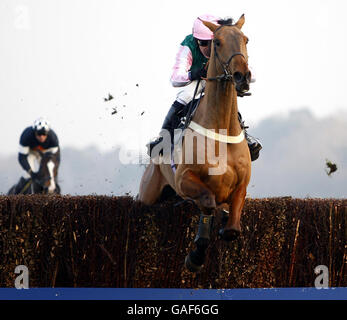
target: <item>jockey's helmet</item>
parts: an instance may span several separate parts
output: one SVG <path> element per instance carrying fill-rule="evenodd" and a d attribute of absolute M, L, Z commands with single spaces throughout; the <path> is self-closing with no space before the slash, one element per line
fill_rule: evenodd
<path fill-rule="evenodd" d="M 42 117 L 41 117 L 34 121 L 33 128 L 34 130 L 37 135 L 47 135 L 50 129 L 50 126 L 47 120 Z"/>
<path fill-rule="evenodd" d="M 193 28 L 193 37 L 199 40 L 212 40 L 213 38 L 213 33 L 209 28 L 205 26 L 201 20 L 211 22 L 215 24 L 217 24 L 220 19 L 219 17 L 209 14 L 205 14 L 200 16 L 194 21 Z"/>

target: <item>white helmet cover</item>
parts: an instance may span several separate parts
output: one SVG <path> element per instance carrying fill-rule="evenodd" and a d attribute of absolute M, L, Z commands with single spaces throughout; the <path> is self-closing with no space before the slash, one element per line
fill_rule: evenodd
<path fill-rule="evenodd" d="M 47 120 L 42 117 L 41 117 L 36 120 L 35 121 L 32 127 L 36 133 L 42 133 L 47 134 L 49 132 L 50 128 L 50 126 Z"/>

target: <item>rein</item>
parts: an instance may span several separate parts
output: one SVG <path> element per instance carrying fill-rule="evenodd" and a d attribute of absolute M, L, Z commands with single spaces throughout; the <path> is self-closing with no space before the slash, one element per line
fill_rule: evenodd
<path fill-rule="evenodd" d="M 26 190 L 30 187 L 32 183 L 32 179 L 30 179 L 25 185 L 23 188 L 19 193 L 20 194 L 25 194 L 23 193 L 27 191 Z"/>
<path fill-rule="evenodd" d="M 201 81 L 201 79 L 199 78 L 194 92 L 193 99 L 190 103 L 190 105 L 187 114 L 185 118 L 185 122 L 183 130 L 187 129 L 187 127 L 188 127 L 193 115 L 193 106 L 194 102 L 197 92 L 199 86 Z M 195 109 L 195 111 L 198 107 L 199 106 L 202 95 L 202 91 L 201 93 Z"/>

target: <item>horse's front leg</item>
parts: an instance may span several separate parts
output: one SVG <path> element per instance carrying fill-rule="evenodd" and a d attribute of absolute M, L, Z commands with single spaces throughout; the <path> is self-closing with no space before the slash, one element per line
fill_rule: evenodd
<path fill-rule="evenodd" d="M 222 239 L 226 241 L 230 241 L 235 240 L 239 236 L 241 231 L 241 227 L 240 223 L 242 210 L 243 209 L 247 191 L 246 190 L 247 185 L 241 185 L 232 193 L 231 200 L 230 211 L 228 219 L 224 228 L 220 230 L 220 235 Z"/>
<path fill-rule="evenodd" d="M 206 249 L 208 248 L 210 241 L 211 231 L 213 226 L 214 214 L 206 215 L 202 213 L 200 216 L 199 224 L 198 228 L 198 232 L 195 238 L 194 242 L 196 246 L 196 249 L 192 251 L 186 256 L 185 260 L 185 264 L 188 269 L 192 272 L 196 272 L 200 270 L 205 260 L 206 256 Z"/>
<path fill-rule="evenodd" d="M 185 264 L 188 269 L 193 272 L 196 272 L 200 270 L 205 260 L 206 254 L 206 250 L 210 242 L 210 238 L 213 224 L 214 213 L 216 208 L 215 196 L 203 182 L 191 170 L 187 170 L 181 175 L 176 175 L 179 177 L 177 181 L 178 193 L 184 198 L 189 198 L 194 200 L 201 210 L 201 214 L 199 222 L 198 231 L 197 235 L 194 241 L 196 246 L 196 249 L 188 254 L 185 260 Z"/>

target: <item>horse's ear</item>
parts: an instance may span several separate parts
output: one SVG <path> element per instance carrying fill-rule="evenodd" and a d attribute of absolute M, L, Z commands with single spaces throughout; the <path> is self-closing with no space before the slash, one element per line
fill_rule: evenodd
<path fill-rule="evenodd" d="M 203 19 L 200 19 L 206 27 L 207 27 L 214 33 L 219 26 L 211 22 L 202 20 Z"/>
<path fill-rule="evenodd" d="M 243 13 L 242 15 L 239 19 L 235 24 L 236 27 L 240 29 L 241 29 L 245 22 L 245 16 Z"/>

